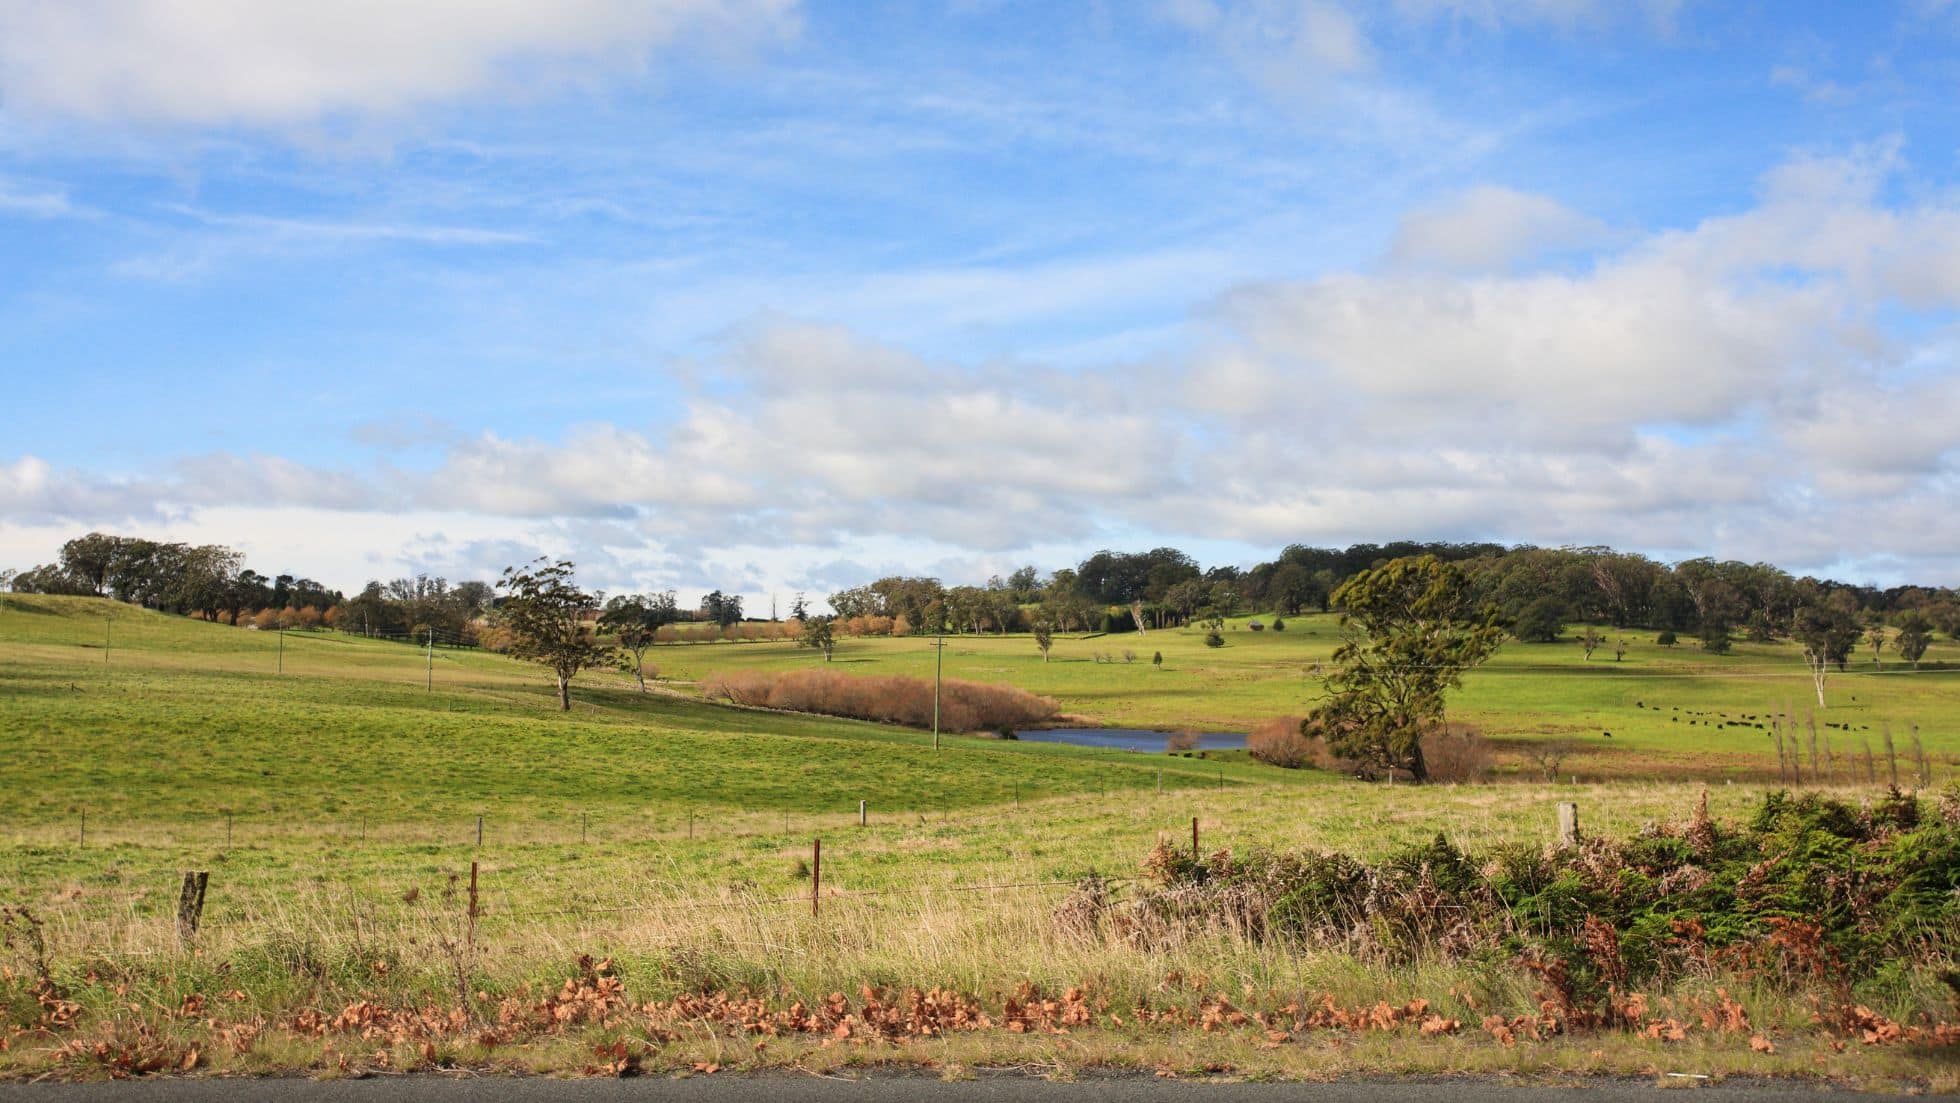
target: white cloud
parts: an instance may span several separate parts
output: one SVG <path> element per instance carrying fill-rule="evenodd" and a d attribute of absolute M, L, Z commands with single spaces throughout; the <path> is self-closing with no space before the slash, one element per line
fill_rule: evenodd
<path fill-rule="evenodd" d="M 1631 14 L 1662 34 L 1672 32 L 1683 0 L 1394 0 L 1389 4 L 1365 4 L 1349 0 L 1159 0 L 1156 9 L 1161 20 L 1214 42 L 1246 76 L 1278 94 L 1311 104 L 1329 102 L 1337 90 L 1377 69 L 1377 50 L 1372 36 L 1392 29 L 1379 26 L 1388 17 L 1407 28 L 1440 23 L 1493 33 L 1515 28 L 1550 27 L 1563 32 L 1608 28 Z M 1386 117 L 1407 107 L 1376 102 L 1391 95 L 1379 89 L 1364 95 L 1348 87 L 1343 109 L 1363 108 Z"/>
<path fill-rule="evenodd" d="M 93 217 L 95 212 L 73 203 L 64 191 L 29 187 L 0 178 L 0 215 L 16 215 L 38 219 L 83 218 Z"/>
<path fill-rule="evenodd" d="M 792 0 L 415 0 L 343 0 L 337 3 L 280 0 L 0 0 L 0 101 L 10 111 L 111 121 L 128 119 L 185 124 L 303 125 L 340 115 L 388 114 L 477 93 L 516 94 L 538 86 L 633 70 L 645 65 L 648 53 L 689 33 L 705 44 L 730 44 L 778 34 L 793 27 Z"/>
<path fill-rule="evenodd" d="M 440 459 L 413 470 L 319 471 L 271 457 L 201 457 L 137 480 L 62 470 L 29 456 L 0 466 L 0 520 L 25 524 L 207 517 L 204 539 L 247 540 L 218 519 L 287 508 L 348 517 L 336 539 L 396 556 L 385 517 L 412 516 L 464 565 L 511 555 L 514 544 L 579 555 L 609 584 L 738 577 L 791 589 L 839 563 L 984 566 L 1042 552 L 1048 565 L 1117 541 L 1207 542 L 1264 556 L 1280 543 L 1423 537 L 1605 543 L 1666 553 L 1731 555 L 1815 571 L 1888 553 L 1887 572 L 1940 583 L 1960 580 L 1953 498 L 1960 474 L 1960 340 L 1944 328 L 1960 305 L 1960 209 L 1941 196 L 1903 207 L 1884 202 L 1903 168 L 1896 147 L 1883 143 L 1842 158 L 1801 157 L 1768 174 L 1753 208 L 1622 242 L 1579 271 L 1395 270 L 1246 285 L 1219 301 L 1185 357 L 1072 372 L 1014 361 L 953 364 L 841 327 L 765 316 L 691 371 L 683 413 L 670 424 L 596 423 L 547 439 L 419 434 Z M 1526 230 L 1455 248 L 1456 257 L 1497 258 L 1563 211 L 1511 195 L 1495 206 L 1527 209 Z"/>
<path fill-rule="evenodd" d="M 1410 212 L 1402 218 L 1389 257 L 1400 265 L 1431 266 L 1462 270 L 1499 269 L 1548 253 L 1598 245 L 1611 235 L 1605 224 L 1574 211 L 1551 198 L 1488 185 L 1472 189 L 1440 204 Z"/>
<path fill-rule="evenodd" d="M 1318 98 L 1336 80 L 1371 69 L 1375 56 L 1363 28 L 1345 6 L 1330 0 L 1167 0 L 1158 10 L 1170 23 L 1215 40 L 1231 61 L 1256 81 L 1278 92 Z"/>

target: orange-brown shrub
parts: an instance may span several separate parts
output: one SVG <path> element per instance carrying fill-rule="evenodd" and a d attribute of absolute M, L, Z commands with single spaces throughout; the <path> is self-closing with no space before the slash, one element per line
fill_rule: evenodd
<path fill-rule="evenodd" d="M 1458 723 L 1447 723 L 1426 734 L 1422 744 L 1424 760 L 1431 782 L 1450 782 L 1473 783 L 1487 780 L 1491 773 L 1494 755 L 1490 742 L 1474 726 Z"/>
<path fill-rule="evenodd" d="M 1317 722 L 1310 722 L 1298 716 L 1284 716 L 1262 724 L 1249 733 L 1248 748 L 1253 759 L 1284 768 L 1301 768 L 1310 767 L 1348 775 L 1363 773 L 1363 763 L 1343 757 L 1332 750 Z"/>
<path fill-rule="evenodd" d="M 703 696 L 740 704 L 929 728 L 934 714 L 931 682 L 902 676 L 857 677 L 824 670 L 808 669 L 776 674 L 738 671 L 712 677 L 703 682 Z M 1013 687 L 947 679 L 941 685 L 941 726 L 951 731 L 984 731 L 1017 728 L 1049 720 L 1059 712 L 1057 702 Z"/>
<path fill-rule="evenodd" d="M 1248 750 L 1255 760 L 1283 768 L 1295 769 L 1317 764 L 1320 740 L 1308 738 L 1301 730 L 1303 718 L 1296 716 L 1282 716 L 1259 725 L 1248 735 Z"/>
<path fill-rule="evenodd" d="M 894 620 L 891 616 L 877 615 L 851 617 L 844 623 L 845 633 L 855 636 L 868 636 L 891 635 L 894 625 Z"/>

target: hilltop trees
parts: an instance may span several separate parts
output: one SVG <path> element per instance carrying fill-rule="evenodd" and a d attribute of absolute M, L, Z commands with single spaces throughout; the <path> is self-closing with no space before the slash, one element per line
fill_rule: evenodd
<path fill-rule="evenodd" d="M 570 710 L 569 685 L 583 668 L 603 660 L 610 650 L 596 642 L 586 616 L 597 607 L 601 595 L 587 594 L 575 584 L 571 561 L 549 562 L 542 556 L 523 569 L 506 568 L 497 587 L 506 594 L 499 608 L 502 623 L 512 636 L 510 655 L 545 666 L 554 672 L 561 710 Z"/>
<path fill-rule="evenodd" d="M 1075 571 L 1078 592 L 1101 604 L 1126 606 L 1138 601 L 1158 602 L 1173 585 L 1202 576 L 1195 559 L 1178 549 L 1161 547 L 1147 552 L 1131 554 L 1102 550 L 1083 561 Z"/>
<path fill-rule="evenodd" d="M 700 616 L 702 620 L 713 623 L 722 628 L 726 628 L 743 620 L 742 598 L 738 595 L 725 595 L 721 590 L 714 590 L 703 597 L 700 608 Z"/>
<path fill-rule="evenodd" d="M 1319 585 L 1308 570 L 1299 563 L 1284 562 L 1275 568 L 1265 583 L 1265 593 L 1268 602 L 1277 613 L 1289 615 L 1297 614 L 1311 604 L 1318 604 L 1322 596 Z"/>
<path fill-rule="evenodd" d="M 1564 630 L 1565 612 L 1562 601 L 1555 596 L 1547 595 L 1536 599 L 1526 606 L 1513 623 L 1511 631 L 1520 641 L 1532 643 L 1546 643 L 1555 642 Z"/>
<path fill-rule="evenodd" d="M 1303 734 L 1323 736 L 1335 754 L 1385 769 L 1405 769 L 1419 781 L 1428 777 L 1422 746 L 1423 735 L 1441 724 L 1445 714 L 1445 691 L 1459 685 L 1462 673 L 1484 662 L 1500 648 L 1504 631 L 1496 608 L 1477 605 L 1464 570 L 1431 555 L 1394 560 L 1356 575 L 1336 591 L 1332 601 L 1341 608 L 1345 640 L 1333 655 L 1338 670 L 1326 680 L 1329 694 L 1303 725 Z"/>
<path fill-rule="evenodd" d="M 612 632 L 622 655 L 631 657 L 628 668 L 634 673 L 641 692 L 646 692 L 644 653 L 654 644 L 659 629 L 678 620 L 679 615 L 674 591 L 649 594 L 619 595 L 606 602 L 598 621 L 600 628 Z"/>
<path fill-rule="evenodd" d="M 1333 607 L 1332 594 L 1347 581 L 1396 559 L 1429 556 L 1459 568 L 1477 602 L 1495 604 L 1519 639 L 1533 641 L 1559 639 L 1564 624 L 1592 625 L 1602 648 L 1632 630 L 1699 642 L 1708 655 L 1725 654 L 1738 636 L 1762 644 L 1787 639 L 1799 609 L 1828 606 L 1848 613 L 1861 625 L 1861 640 L 1880 658 L 1908 617 L 1920 618 L 1930 643 L 1935 631 L 1960 638 L 1960 592 L 1936 587 L 1900 586 L 1885 589 L 1793 575 L 1769 564 L 1699 558 L 1668 564 L 1604 547 L 1507 547 L 1491 543 L 1399 542 L 1331 548 L 1290 545 L 1267 563 L 1205 567 L 1175 547 L 1133 552 L 1104 550 L 1047 574 L 1027 565 L 978 585 L 947 586 L 934 577 L 892 575 L 830 594 L 835 633 L 843 635 L 919 634 L 930 624 L 965 633 L 1028 631 L 1040 619 L 1054 632 L 1109 632 L 1189 626 L 1253 611 L 1286 617 Z M 111 597 L 150 608 L 251 625 L 270 607 L 280 623 L 298 623 L 310 607 L 332 628 L 371 636 L 472 643 L 493 596 L 491 585 L 422 575 L 375 582 L 348 599 L 308 579 L 260 574 L 225 546 L 174 544 L 91 532 L 63 544 L 59 561 L 4 576 L 15 591 Z M 751 638 L 740 597 L 715 589 L 695 608 L 678 609 L 674 621 L 710 621 L 723 638 Z M 798 597 L 789 626 L 756 635 L 793 634 L 808 611 Z"/>

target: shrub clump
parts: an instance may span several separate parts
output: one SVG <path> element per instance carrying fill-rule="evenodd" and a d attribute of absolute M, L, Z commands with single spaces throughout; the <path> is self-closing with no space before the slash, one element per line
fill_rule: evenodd
<path fill-rule="evenodd" d="M 778 674 L 735 672 L 716 676 L 703 683 L 703 695 L 711 700 L 727 700 L 738 704 L 929 728 L 933 720 L 933 683 L 903 676 L 859 677 L 810 668 Z M 940 696 L 940 722 L 943 729 L 962 732 L 1011 730 L 1052 720 L 1060 712 L 1056 701 L 1009 686 L 944 679 Z"/>
<path fill-rule="evenodd" d="M 1541 981 L 1548 1007 L 1567 1025 L 1590 1026 L 1624 1021 L 1635 986 L 1728 969 L 1776 985 L 1830 993 L 1819 1014 L 1855 1019 L 1852 985 L 1879 976 L 1892 961 L 1947 961 L 1960 944 L 1960 817 L 1896 792 L 1864 808 L 1816 794 L 1770 793 L 1748 824 L 1716 823 L 1701 805 L 1686 822 L 1651 826 L 1622 839 L 1590 838 L 1575 846 L 1514 845 L 1469 855 L 1442 836 L 1371 863 L 1336 852 L 1218 852 L 1202 858 L 1162 844 L 1144 860 L 1145 884 L 1128 897 L 1104 893 L 1094 927 L 1100 935 L 1154 948 L 1221 934 L 1255 941 L 1340 948 L 1374 960 L 1482 959 L 1513 962 Z"/>
<path fill-rule="evenodd" d="M 1248 751 L 1254 760 L 1286 769 L 1311 767 L 1348 775 L 1367 776 L 1370 772 L 1363 762 L 1342 757 L 1330 749 L 1321 724 L 1299 716 L 1283 716 L 1261 724 L 1248 733 Z M 1427 735 L 1422 743 L 1432 782 L 1477 782 L 1489 779 L 1495 754 L 1489 742 L 1476 728 L 1464 724 L 1446 724 Z"/>
<path fill-rule="evenodd" d="M 1251 757 L 1258 761 L 1281 768 L 1294 769 L 1323 765 L 1326 757 L 1325 743 L 1302 732 L 1303 717 L 1284 716 L 1260 724 L 1248 734 L 1248 749 Z"/>
<path fill-rule="evenodd" d="M 1458 723 L 1444 723 L 1424 737 L 1423 746 L 1429 781 L 1437 783 L 1474 783 L 1489 780 L 1495 756 L 1490 741 L 1474 726 Z"/>

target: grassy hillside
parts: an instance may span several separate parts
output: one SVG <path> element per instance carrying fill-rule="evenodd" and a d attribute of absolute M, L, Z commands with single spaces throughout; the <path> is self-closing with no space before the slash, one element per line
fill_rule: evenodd
<path fill-rule="evenodd" d="M 1246 763 L 1195 763 L 951 736 L 936 753 L 927 734 L 856 722 L 733 709 L 674 695 L 640 694 L 619 674 L 605 670 L 580 679 L 571 714 L 559 713 L 543 670 L 486 653 L 437 649 L 434 658 L 404 645 L 325 633 L 285 635 L 283 660 L 277 635 L 155 614 L 103 600 L 13 596 L 0 601 L 0 822 L 67 825 L 86 810 L 106 833 L 122 822 L 205 821 L 228 810 L 253 821 L 342 830 L 360 823 L 460 823 L 482 813 L 501 821 L 563 822 L 582 813 L 616 824 L 670 825 L 686 811 L 840 813 L 864 799 L 882 811 L 958 809 L 1050 795 L 1155 787 L 1160 767 L 1170 788 L 1273 776 Z"/>

